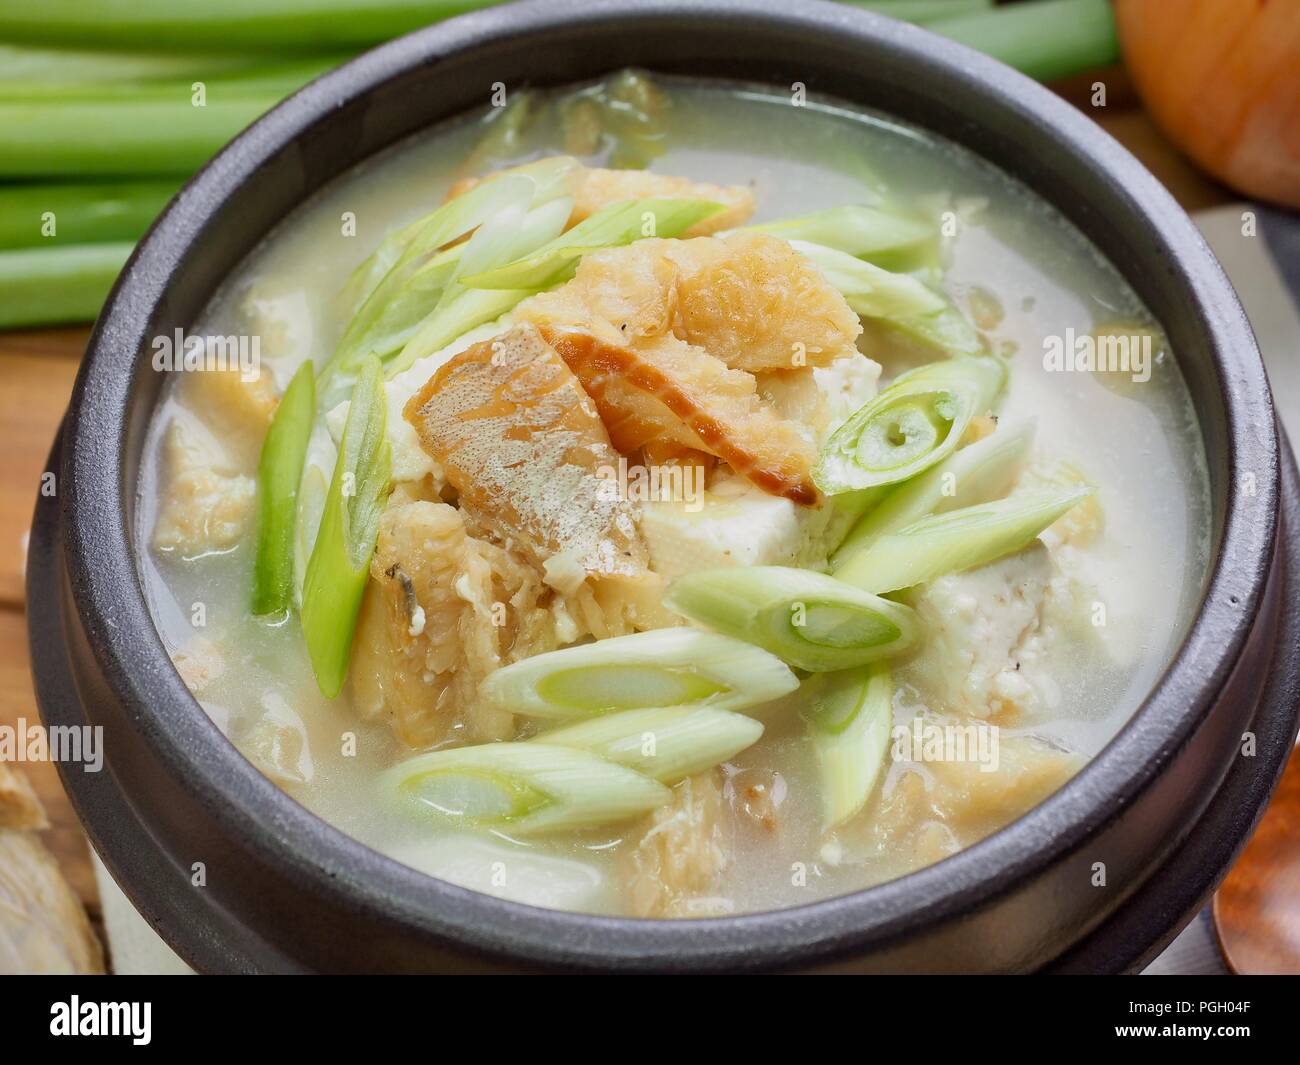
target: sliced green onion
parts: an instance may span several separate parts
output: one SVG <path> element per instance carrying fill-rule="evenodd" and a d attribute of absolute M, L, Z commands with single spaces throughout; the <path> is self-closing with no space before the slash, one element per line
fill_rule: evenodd
<path fill-rule="evenodd" d="M 0 187 L 0 249 L 71 244 L 134 241 L 142 235 L 179 187 L 175 181 L 138 181 L 133 182 L 20 185 Z"/>
<path fill-rule="evenodd" d="M 392 304 L 388 315 L 390 322 L 405 313 L 410 316 L 395 339 L 402 343 L 385 354 L 389 377 L 404 370 L 422 356 L 437 351 L 471 329 L 498 318 L 536 290 L 501 292 L 468 291 L 456 278 L 462 256 L 496 254 L 499 260 L 510 258 L 522 249 L 535 247 L 561 231 L 571 211 L 571 202 L 566 197 L 523 212 L 519 207 L 507 208 L 482 225 L 461 253 L 454 248 L 436 256 L 411 276 L 405 291 Z"/>
<path fill-rule="evenodd" d="M 544 253 L 536 272 L 551 278 L 554 284 L 570 275 L 578 259 L 588 251 L 625 244 L 644 236 L 649 229 L 661 237 L 673 237 L 686 230 L 698 217 L 701 201 L 648 199 L 628 201 L 602 209 L 582 224 L 591 223 L 577 248 L 571 242 L 580 225 L 539 247 L 516 247 L 517 254 Z M 476 287 L 485 276 L 497 284 L 505 278 L 502 269 L 462 278 L 453 297 L 438 305 L 389 365 L 389 375 L 403 371 L 418 360 L 442 348 L 473 327 L 492 321 L 514 308 L 520 301 L 548 287 L 494 288 Z M 627 218 L 646 219 L 645 229 L 627 224 Z M 525 226 L 517 243 L 523 245 L 533 236 Z M 533 266 L 520 266 L 520 270 L 532 276 Z M 509 270 L 511 255 L 498 265 Z M 555 261 L 549 257 L 552 250 L 558 253 Z"/>
<path fill-rule="evenodd" d="M 426 303 L 432 299 L 438 298 L 460 267 L 466 243 L 460 243 L 441 249 L 428 258 L 410 274 L 407 286 L 412 296 L 420 296 Z M 399 341 L 394 347 L 401 346 Z"/>
<path fill-rule="evenodd" d="M 294 600 L 297 607 L 301 607 L 307 571 L 328 496 L 330 481 L 324 466 L 308 461 L 305 466 L 298 492 L 296 526 L 294 545 Z"/>
<path fill-rule="evenodd" d="M 852 529 L 831 559 L 833 569 L 887 532 L 894 531 L 930 515 L 994 500 L 1006 494 L 1012 487 L 1033 440 L 1034 422 L 1030 420 L 1013 427 L 1001 425 L 989 436 L 957 450 L 924 473 L 891 489 Z"/>
<path fill-rule="evenodd" d="M 319 688 L 328 699 L 338 695 L 347 674 L 352 639 L 377 538 L 379 521 L 390 485 L 391 448 L 386 436 L 387 401 L 380 362 L 373 357 L 364 363 L 353 392 L 331 484 L 306 574 L 301 612 L 303 632 Z"/>
<path fill-rule="evenodd" d="M 383 358 L 400 349 L 438 302 L 442 286 L 410 285 L 411 276 L 432 256 L 446 265 L 443 281 L 449 278 L 464 249 L 461 244 L 437 254 L 439 248 L 471 230 L 512 204 L 530 204 L 538 185 L 525 175 L 505 175 L 485 182 L 450 201 L 425 218 L 392 234 L 356 273 L 348 288 L 368 293 L 344 331 L 329 367 L 332 372 L 348 373 L 369 354 Z"/>
<path fill-rule="evenodd" d="M 943 310 L 947 304 L 943 297 L 910 275 L 892 273 L 836 248 L 800 239 L 790 239 L 791 246 L 814 262 L 853 308 L 863 317 L 901 320 L 926 316 Z"/>
<path fill-rule="evenodd" d="M 572 277 L 579 260 L 590 251 L 628 244 L 642 237 L 675 237 L 702 220 L 722 210 L 722 205 L 711 201 L 674 199 L 642 199 L 607 205 L 556 239 L 529 255 L 496 269 L 466 276 L 462 283 L 467 287 L 485 289 L 541 289 L 560 284 Z"/>
<path fill-rule="evenodd" d="M 294 545 L 297 521 L 297 498 L 308 441 L 312 430 L 315 408 L 315 381 L 312 363 L 308 360 L 298 369 L 281 399 L 261 450 L 258 473 L 259 522 L 254 575 L 253 614 L 261 615 L 286 613 L 294 604 Z"/>
<path fill-rule="evenodd" d="M 605 715 L 544 732 L 532 742 L 580 748 L 670 785 L 727 761 L 757 741 L 763 732 L 762 724 L 747 716 L 711 707 L 687 707 L 637 709 Z"/>
<path fill-rule="evenodd" d="M 373 295 L 395 267 L 416 262 L 417 257 L 433 255 L 445 244 L 467 233 L 496 211 L 519 197 L 520 179 L 532 181 L 531 204 L 539 205 L 569 193 L 580 167 L 577 160 L 567 156 L 550 157 L 494 174 L 467 191 L 445 202 L 432 212 L 386 235 L 376 250 L 353 272 L 340 297 L 353 314 L 359 313 L 362 304 Z M 380 299 L 381 305 L 391 299 L 403 276 L 389 281 L 387 294 Z M 456 247 L 444 250 L 447 254 L 460 255 Z"/>
<path fill-rule="evenodd" d="M 390 376 L 406 368 L 423 355 L 438 350 L 468 330 L 498 317 L 531 293 L 482 293 L 466 290 L 460 282 L 462 273 L 496 266 L 531 251 L 559 235 L 571 214 L 572 200 L 567 194 L 579 164 L 570 157 L 553 157 L 498 173 L 442 206 L 432 214 L 391 234 L 350 280 L 343 299 L 351 301 L 368 292 L 348 326 L 324 377 L 346 380 L 360 359 L 372 353 L 387 361 Z M 470 240 L 447 248 L 446 243 L 473 229 Z M 332 388 L 326 398 L 336 398 Z"/>
<path fill-rule="evenodd" d="M 920 624 L 911 608 L 860 592 L 827 575 L 793 568 L 773 566 L 751 567 L 723 567 L 689 573 L 673 582 L 663 602 L 669 609 L 722 633 L 758 645 L 793 666 L 816 673 L 852 668 L 901 653 L 911 647 L 920 636 Z"/>
<path fill-rule="evenodd" d="M 893 718 L 892 707 L 893 686 L 888 664 L 880 663 L 865 669 L 817 675 L 803 685 L 811 699 L 805 714 L 820 770 L 824 829 L 830 829 L 845 823 L 864 808 L 886 763 Z"/>
<path fill-rule="evenodd" d="M 452 301 L 428 317 L 418 331 L 388 363 L 388 372 L 390 376 L 403 372 L 420 359 L 443 348 L 473 328 L 499 318 L 530 296 L 536 294 L 537 290 L 475 290 L 462 292 Z"/>
<path fill-rule="evenodd" d="M 402 372 L 419 359 L 444 347 L 473 328 L 496 319 L 527 297 L 536 293 L 536 289 L 491 291 L 466 288 L 457 277 L 457 270 L 453 269 L 445 281 L 432 310 L 424 318 L 399 352 L 388 363 L 389 376 Z M 470 243 L 477 246 L 464 252 L 482 261 L 490 256 L 498 263 L 506 261 L 527 250 L 531 250 L 561 232 L 571 210 L 568 198 L 536 207 L 520 217 L 517 208 L 508 209 L 482 226 Z M 442 263 L 433 263 L 413 279 L 412 288 L 420 288 L 424 273 L 435 268 L 442 269 Z"/>
<path fill-rule="evenodd" d="M 74 244 L 0 251 L 0 329 L 90 321 L 96 317 L 103 302 L 134 247 L 132 243 L 112 242 L 92 244 Z"/>
<path fill-rule="evenodd" d="M 536 95 L 531 90 L 517 90 L 512 92 L 506 105 L 493 107 L 479 122 L 482 132 L 475 146 L 468 154 L 459 168 L 459 173 L 476 176 L 505 160 L 517 157 L 522 154 L 522 139 L 535 114 Z"/>
<path fill-rule="evenodd" d="M 976 357 L 986 353 L 988 349 L 980 334 L 955 305 L 946 301 L 943 309 L 934 313 L 912 317 L 877 316 L 874 320 L 888 331 L 892 331 L 946 356 L 961 356 Z M 858 309 L 859 314 L 868 318 L 874 317 Z M 846 300 L 856 311 L 855 300 Z M 895 274 L 891 276 L 907 276 Z"/>
<path fill-rule="evenodd" d="M 879 594 L 909 588 L 950 573 L 964 571 L 1020 551 L 1062 515 L 1094 491 L 1090 485 L 1065 490 L 1047 489 L 1029 491 L 1004 499 L 931 516 L 882 536 L 846 560 L 835 572 L 834 579 L 841 580 L 863 590 Z"/>
<path fill-rule="evenodd" d="M 962 358 L 929 364 L 903 374 L 850 417 L 833 434 L 823 449 L 813 477 L 819 488 L 828 495 L 900 482 L 928 469 L 954 451 L 972 418 L 988 411 L 1006 381 L 1006 369 L 996 357 Z"/>
<path fill-rule="evenodd" d="M 623 70 L 607 79 L 569 94 L 559 101 L 558 111 L 567 146 L 572 143 L 574 154 L 596 155 L 608 146 L 608 166 L 617 169 L 643 169 L 666 150 L 666 136 L 662 115 L 669 105 L 654 82 L 643 73 L 633 70 Z"/>
<path fill-rule="evenodd" d="M 350 324 L 351 318 L 359 314 L 364 304 L 374 293 L 379 285 L 401 259 L 430 216 L 425 216 L 387 232 L 376 249 L 354 269 L 338 294 L 338 301 Z"/>
<path fill-rule="evenodd" d="M 492 672 L 480 687 L 480 697 L 505 710 L 537 718 L 568 718 L 650 707 L 707 705 L 717 709 L 736 710 L 773 700 L 795 689 L 799 682 L 780 660 L 749 644 L 724 636 L 677 626 L 624 636 L 534 656 Z"/>
<path fill-rule="evenodd" d="M 977 331 L 949 301 L 909 274 L 892 272 L 832 247 L 803 240 L 791 240 L 790 245 L 813 261 L 856 313 L 948 355 L 977 356 L 985 350 Z"/>
<path fill-rule="evenodd" d="M 807 242 L 833 249 L 851 256 L 872 259 L 875 255 L 903 250 L 934 240 L 936 235 L 935 227 L 919 220 L 878 207 L 862 205 L 845 205 L 767 223 L 746 226 L 728 233 L 765 233 L 781 239 Z"/>
<path fill-rule="evenodd" d="M 594 827 L 636 817 L 671 801 L 671 791 L 658 781 L 581 749 L 532 741 L 492 743 L 437 751 L 411 758 L 385 772 L 381 786 L 399 798 L 409 810 L 470 825 L 496 828 L 516 836 Z"/>
<path fill-rule="evenodd" d="M 540 246 L 546 246 L 563 232 L 573 208 L 573 198 L 563 197 L 529 210 L 526 204 L 510 205 L 485 221 L 471 237 L 443 286 L 437 309 L 443 308 L 468 288 L 479 287 L 471 283 L 472 276 L 495 272 L 503 264 L 516 259 L 521 252 L 528 253 Z"/>
<path fill-rule="evenodd" d="M 864 516 L 890 492 L 889 487 L 877 487 L 854 491 L 850 491 L 827 497 L 823 504 L 832 507 L 832 513 L 823 542 L 829 557 L 834 554 L 845 539 L 856 527 Z"/>
<path fill-rule="evenodd" d="M 607 898 L 610 884 L 605 870 L 580 858 L 560 857 L 541 848 L 502 841 L 480 831 L 443 831 L 424 835 L 385 851 L 389 856 L 428 875 L 474 891 L 541 908 L 594 913 Z"/>

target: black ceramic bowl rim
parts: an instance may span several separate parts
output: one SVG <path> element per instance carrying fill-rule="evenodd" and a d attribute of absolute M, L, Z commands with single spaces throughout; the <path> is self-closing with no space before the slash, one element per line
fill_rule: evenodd
<path fill-rule="evenodd" d="M 190 182 L 143 240 L 118 282 L 92 337 L 66 424 L 62 499 L 66 560 L 89 642 L 113 692 L 127 705 L 158 756 L 227 830 L 309 892 L 480 952 L 526 965 L 641 968 L 751 968 L 832 959 L 880 943 L 1008 892 L 1023 876 L 1076 848 L 1113 819 L 1199 727 L 1242 650 L 1269 570 L 1277 517 L 1278 451 L 1268 387 L 1251 332 L 1227 281 L 1192 223 L 1153 177 L 1093 123 L 1043 88 L 990 59 L 914 28 L 838 5 L 808 3 L 793 11 L 756 0 L 549 0 L 482 11 L 443 23 L 383 46 L 321 78 L 255 123 Z M 1228 438 L 1211 458 L 1218 498 L 1214 562 L 1198 615 L 1170 666 L 1128 724 L 1070 783 L 1010 826 L 938 864 L 860 892 L 785 910 L 705 920 L 656 922 L 543 910 L 483 895 L 426 876 L 378 854 L 318 818 L 274 786 L 228 742 L 185 688 L 157 634 L 142 590 L 132 529 L 129 400 L 149 367 L 145 343 L 194 242 L 232 191 L 313 125 L 327 122 L 342 100 L 365 94 L 402 71 L 506 38 L 529 38 L 597 23 L 628 33 L 667 21 L 685 35 L 702 28 L 781 34 L 793 44 L 813 36 L 914 66 L 918 77 L 944 78 L 987 107 L 996 106 L 1024 143 L 1046 146 L 1104 184 L 1111 207 L 1145 223 L 1173 278 L 1197 313 L 1196 330 L 1211 353 L 1226 411 Z M 1236 488 L 1253 478 L 1250 507 Z"/>

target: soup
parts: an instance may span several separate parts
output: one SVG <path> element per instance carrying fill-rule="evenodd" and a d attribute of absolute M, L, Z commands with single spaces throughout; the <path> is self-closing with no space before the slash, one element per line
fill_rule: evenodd
<path fill-rule="evenodd" d="M 1196 417 L 1159 325 L 1082 235 L 1025 189 L 950 143 L 867 111 L 756 87 L 624 74 L 595 85 L 499 100 L 485 113 L 429 131 L 341 178 L 283 222 L 225 283 L 189 336 L 156 339 L 154 364 L 172 372 L 149 433 L 139 511 L 140 565 L 158 629 L 188 687 L 233 745 L 295 799 L 366 844 L 432 876 L 531 905 L 637 917 L 687 918 L 787 907 L 860 889 L 942 859 L 1007 824 L 1060 787 L 1123 726 L 1171 657 L 1199 597 L 1209 549 L 1207 476 Z"/>

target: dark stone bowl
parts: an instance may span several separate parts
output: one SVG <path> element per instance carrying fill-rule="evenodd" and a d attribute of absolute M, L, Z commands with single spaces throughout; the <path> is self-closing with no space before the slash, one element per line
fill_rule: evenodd
<path fill-rule="evenodd" d="M 1036 84 L 995 62 L 924 32 L 843 6 L 734 0 L 553 0 L 489 9 L 424 30 L 368 53 L 307 87 L 240 136 L 179 193 L 127 265 L 95 329 L 56 454 L 58 497 L 39 501 L 30 554 L 29 609 L 33 664 L 46 723 L 103 725 L 108 771 L 64 767 L 64 781 L 97 851 L 136 906 L 182 957 L 201 970 L 283 971 L 338 970 L 1120 970 L 1138 967 L 1188 919 L 1225 870 L 1268 797 L 1297 728 L 1297 476 L 1280 448 L 1267 382 L 1250 330 L 1230 286 L 1193 225 L 1156 181 L 1100 128 Z M 1194 624 L 1170 666 L 1120 735 L 1058 793 L 992 837 L 936 865 L 872 889 L 794 909 L 729 918 L 661 923 L 545 911 L 491 898 L 422 875 L 377 854 L 314 816 L 271 784 L 225 740 L 184 687 L 155 632 L 142 591 L 131 534 L 142 439 L 163 380 L 149 365 L 147 338 L 191 325 L 221 281 L 279 220 L 331 179 L 408 134 L 486 102 L 493 81 L 550 85 L 629 67 L 806 87 L 891 113 L 971 148 L 1059 208 L 1106 254 L 1168 330 L 1203 426 L 1213 488 L 1213 563 Z M 206 863 L 207 887 L 191 887 L 192 862 Z M 1107 886 L 1092 887 L 1092 864 L 1106 862 Z M 1244 732 L 1256 733 L 1255 757 L 1239 755 Z"/>

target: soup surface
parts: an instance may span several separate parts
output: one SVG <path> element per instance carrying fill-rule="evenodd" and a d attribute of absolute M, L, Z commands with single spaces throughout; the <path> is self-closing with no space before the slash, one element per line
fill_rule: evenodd
<path fill-rule="evenodd" d="M 963 150 L 872 112 L 761 88 L 624 75 L 551 95 L 519 93 L 480 114 L 417 137 L 343 177 L 283 222 L 229 279 L 185 342 L 159 337 L 154 362 L 173 371 L 150 432 L 139 512 L 140 563 L 159 632 L 196 698 L 235 746 L 298 801 L 370 846 L 434 876 L 533 905 L 649 917 L 693 917 L 792 906 L 866 887 L 938 860 L 998 829 L 1056 790 L 1117 732 L 1166 666 L 1199 597 L 1208 554 L 1208 490 L 1199 430 L 1174 357 L 1134 294 L 1082 235 L 1032 194 Z"/>

